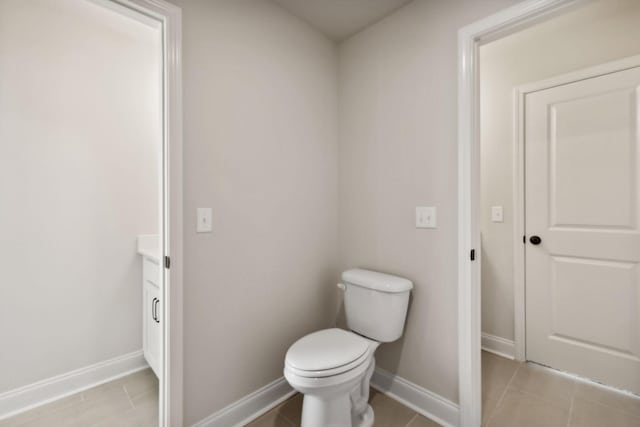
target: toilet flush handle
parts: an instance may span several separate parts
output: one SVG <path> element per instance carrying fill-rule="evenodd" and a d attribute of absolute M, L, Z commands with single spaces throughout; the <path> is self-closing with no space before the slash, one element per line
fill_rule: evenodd
<path fill-rule="evenodd" d="M 342 283 L 337 283 L 337 286 L 340 290 L 344 291 L 346 290 L 346 286 Z"/>

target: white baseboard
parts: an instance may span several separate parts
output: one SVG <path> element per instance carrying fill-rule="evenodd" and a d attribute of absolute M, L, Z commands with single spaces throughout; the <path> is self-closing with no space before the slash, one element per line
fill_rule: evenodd
<path fill-rule="evenodd" d="M 148 366 L 143 356 L 142 350 L 140 350 L 63 374 L 12 390 L 0 394 L 0 420 L 10 417 L 19 413 L 73 394 L 145 368 Z"/>
<path fill-rule="evenodd" d="M 446 427 L 457 427 L 459 423 L 459 409 L 458 405 L 443 397 L 382 369 L 377 368 L 374 373 L 371 382 L 371 386 L 377 390 L 385 394 L 417 412 Z"/>
<path fill-rule="evenodd" d="M 504 338 L 489 334 L 485 333 L 482 333 L 482 339 L 481 344 L 482 350 L 510 359 L 515 360 L 515 345 L 514 341 L 508 340 Z"/>
<path fill-rule="evenodd" d="M 283 377 L 282 377 L 237 401 L 202 420 L 194 424 L 192 427 L 241 427 L 252 421 L 270 410 L 295 394 L 295 392 Z"/>
<path fill-rule="evenodd" d="M 458 405 L 440 396 L 381 369 L 376 369 L 370 385 L 378 390 L 419 413 L 447 427 L 458 427 Z M 280 378 L 215 413 L 196 423 L 191 427 L 241 427 L 254 420 L 289 398 L 295 393 L 284 378 Z"/>

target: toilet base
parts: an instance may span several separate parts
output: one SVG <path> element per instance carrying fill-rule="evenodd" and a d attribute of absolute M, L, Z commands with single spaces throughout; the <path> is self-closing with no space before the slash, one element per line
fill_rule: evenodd
<path fill-rule="evenodd" d="M 351 427 L 351 411 L 349 399 L 344 396 L 339 396 L 336 398 L 320 398 L 316 396 L 304 395 L 303 405 L 301 427 Z"/>
<path fill-rule="evenodd" d="M 346 382 L 335 388 L 334 387 L 313 393 L 308 392 L 304 394 L 301 427 L 373 427 L 374 413 L 372 407 L 368 404 L 369 394 L 369 386 L 375 365 L 375 358 L 372 357 L 366 369 L 360 377 L 355 377 L 353 381 Z"/>
<path fill-rule="evenodd" d="M 350 407 L 348 399 L 339 399 L 333 400 L 319 399 L 315 399 L 311 396 L 305 396 L 303 406 L 303 412 L 301 426 L 304 427 L 372 427 L 375 419 L 373 410 L 371 406 L 367 405 L 366 411 L 355 419 L 350 414 Z"/>
<path fill-rule="evenodd" d="M 353 424 L 352 427 L 372 427 L 374 422 L 374 413 L 372 407 L 369 405 L 367 405 L 367 409 L 366 411 L 361 417 L 359 424 Z"/>

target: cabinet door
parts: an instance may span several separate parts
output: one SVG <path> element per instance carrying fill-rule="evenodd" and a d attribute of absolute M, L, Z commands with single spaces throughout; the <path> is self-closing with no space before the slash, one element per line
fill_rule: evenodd
<path fill-rule="evenodd" d="M 162 338 L 161 331 L 162 307 L 160 299 L 160 292 L 158 287 L 145 279 L 144 284 L 144 295 L 143 299 L 144 303 L 143 312 L 144 317 L 143 322 L 143 349 L 145 358 L 156 375 L 160 376 L 161 365 L 162 345 L 161 347 Z"/>

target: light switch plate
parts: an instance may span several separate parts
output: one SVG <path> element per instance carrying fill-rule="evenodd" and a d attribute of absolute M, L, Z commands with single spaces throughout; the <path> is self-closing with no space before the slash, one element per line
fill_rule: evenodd
<path fill-rule="evenodd" d="M 501 206 L 492 206 L 491 211 L 491 218 L 492 222 L 502 222 L 504 221 L 503 216 L 503 207 Z"/>
<path fill-rule="evenodd" d="M 416 228 L 437 228 L 437 216 L 436 207 L 416 207 Z"/>
<path fill-rule="evenodd" d="M 197 208 L 197 227 L 196 229 L 197 233 L 207 233 L 212 232 L 212 208 Z"/>

